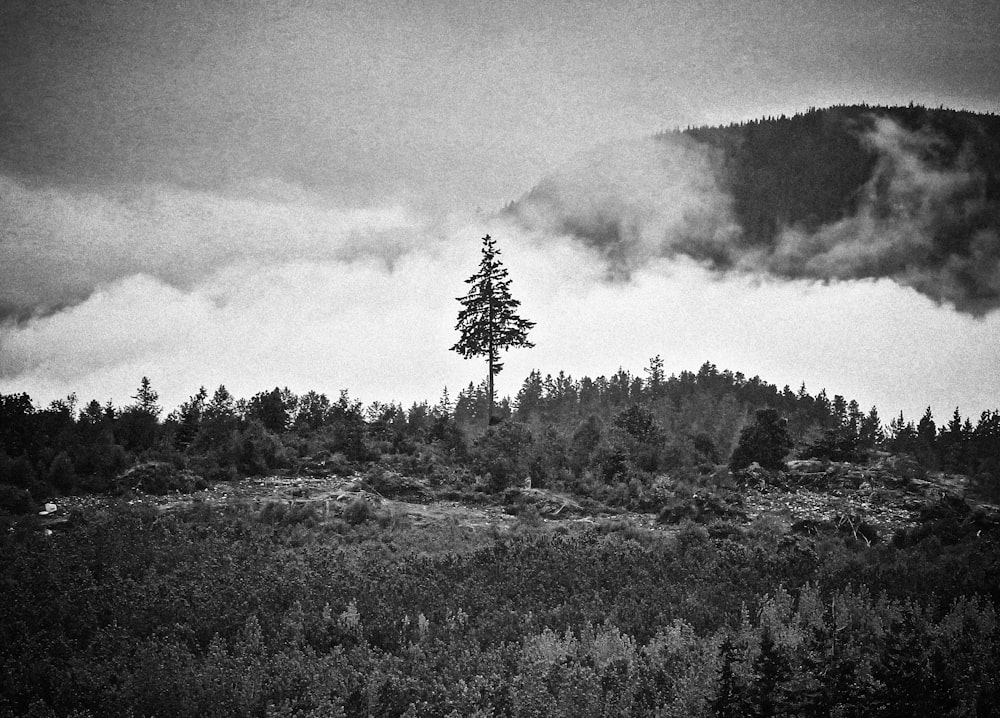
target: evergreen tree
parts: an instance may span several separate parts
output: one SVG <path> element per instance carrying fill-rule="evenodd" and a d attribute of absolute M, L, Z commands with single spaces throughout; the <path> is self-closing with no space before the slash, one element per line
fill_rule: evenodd
<path fill-rule="evenodd" d="M 177 448 L 183 449 L 188 447 L 193 441 L 200 427 L 202 417 L 207 399 L 207 389 L 202 385 L 197 393 L 175 410 L 168 419 L 176 423 L 177 428 L 174 437 L 174 443 Z"/>
<path fill-rule="evenodd" d="M 155 442 L 159 425 L 158 418 L 162 410 L 158 402 L 158 393 L 152 389 L 150 380 L 143 376 L 137 394 L 132 396 L 136 403 L 125 408 L 117 418 L 115 431 L 117 440 L 128 450 L 145 450 L 151 448 Z"/>
<path fill-rule="evenodd" d="M 572 436 L 569 449 L 569 459 L 570 467 L 576 476 L 580 476 L 586 467 L 590 465 L 592 458 L 600 443 L 603 433 L 600 421 L 592 414 L 577 427 Z"/>
<path fill-rule="evenodd" d="M 889 445 L 889 449 L 895 453 L 913 453 L 917 442 L 917 433 L 912 421 L 905 421 L 902 411 L 900 414 L 890 422 L 889 430 L 890 436 Z"/>
<path fill-rule="evenodd" d="M 938 468 L 938 461 L 936 441 L 937 435 L 937 430 L 930 407 L 927 407 L 923 416 L 916 426 L 916 452 L 918 461 L 925 466 L 934 469 Z"/>
<path fill-rule="evenodd" d="M 434 414 L 441 416 L 449 417 L 453 414 L 454 408 L 447 387 L 444 387 L 441 398 L 438 403 L 434 408 Z"/>
<path fill-rule="evenodd" d="M 885 434 L 876 407 L 873 405 L 869 412 L 861 421 L 859 429 L 859 443 L 862 447 L 871 449 L 882 446 L 885 440 Z"/>
<path fill-rule="evenodd" d="M 459 313 L 456 328 L 460 333 L 460 339 L 451 349 L 468 358 L 482 356 L 487 358 L 488 368 L 487 390 L 489 401 L 488 422 L 493 423 L 495 394 L 494 389 L 494 376 L 502 370 L 503 365 L 499 358 L 500 352 L 513 347 L 531 347 L 535 345 L 527 340 L 528 331 L 534 326 L 534 322 L 526 320 L 517 315 L 515 310 L 520 306 L 520 302 L 512 297 L 507 271 L 499 259 L 500 251 L 491 235 L 486 235 L 482 241 L 480 269 L 465 282 L 471 286 L 466 296 L 457 299 L 463 306 Z"/>
<path fill-rule="evenodd" d="M 137 401 L 132 408 L 150 415 L 157 418 L 163 409 L 157 403 L 159 397 L 157 392 L 152 389 L 150 380 L 147 377 L 143 376 L 136 394 L 131 397 Z"/>
<path fill-rule="evenodd" d="M 652 401 L 658 399 L 664 394 L 666 386 L 666 380 L 663 360 L 659 354 L 650 359 L 650 365 L 645 370 L 647 374 L 646 387 Z"/>
<path fill-rule="evenodd" d="M 787 432 L 787 421 L 781 418 L 776 410 L 769 408 L 757 410 L 754 423 L 743 429 L 740 435 L 739 442 L 730 459 L 730 470 L 737 471 L 745 468 L 755 461 L 763 468 L 768 469 L 785 469 L 784 458 L 793 447 L 793 443 Z"/>
<path fill-rule="evenodd" d="M 524 382 L 515 399 L 517 409 L 516 414 L 518 420 L 526 423 L 538 418 L 542 407 L 542 379 L 539 370 L 532 370 Z"/>

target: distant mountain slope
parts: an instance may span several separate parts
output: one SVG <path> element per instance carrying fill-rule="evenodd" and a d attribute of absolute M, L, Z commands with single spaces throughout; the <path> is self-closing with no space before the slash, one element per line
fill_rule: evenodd
<path fill-rule="evenodd" d="M 790 117 L 770 118 L 721 127 L 701 127 L 662 133 L 644 141 L 605 147 L 572 160 L 565 169 L 546 178 L 507 211 L 531 226 L 572 235 L 604 253 L 614 270 L 626 273 L 652 256 L 688 255 L 715 270 L 740 270 L 787 278 L 828 279 L 889 278 L 971 314 L 984 314 L 1000 306 L 1000 116 L 942 109 L 856 105 L 815 109 Z"/>
<path fill-rule="evenodd" d="M 982 211 L 975 214 L 958 234 L 968 236 L 977 229 L 997 226 L 997 203 L 1000 199 L 1000 116 L 918 106 L 902 107 L 878 107 L 855 105 L 810 110 L 792 117 L 771 118 L 723 127 L 701 127 L 682 131 L 688 136 L 722 151 L 724 165 L 723 184 L 733 197 L 735 212 L 748 243 L 769 243 L 783 227 L 793 225 L 811 231 L 857 213 L 866 188 L 880 163 L 888 158 L 885 150 L 870 140 L 880 119 L 890 120 L 906 131 L 925 138 L 926 142 L 915 149 L 921 161 L 933 170 L 970 172 L 978 177 L 967 189 L 984 200 Z M 657 137 L 663 141 L 669 133 Z"/>

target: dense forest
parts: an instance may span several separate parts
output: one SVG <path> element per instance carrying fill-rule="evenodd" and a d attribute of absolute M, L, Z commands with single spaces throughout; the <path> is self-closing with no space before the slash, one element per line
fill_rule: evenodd
<path fill-rule="evenodd" d="M 916 134 L 920 141 L 910 148 L 927 168 L 940 171 L 959 170 L 975 179 L 964 191 L 978 199 L 975 211 L 944 216 L 935 231 L 943 243 L 967 244 L 978 230 L 1000 226 L 1000 115 L 919 106 L 875 106 L 862 104 L 816 108 L 790 116 L 769 117 L 722 126 L 689 127 L 660 133 L 654 137 L 662 143 L 681 136 L 716 150 L 722 187 L 732 196 L 734 213 L 741 229 L 740 241 L 747 245 L 771 245 L 781 230 L 790 226 L 812 231 L 856 213 L 879 164 L 886 160 L 886 150 L 870 140 L 879 120 L 889 120 L 903 130 Z M 544 197 L 544 181 L 521 201 L 530 201 Z M 704 258 L 724 262 L 724 255 Z M 886 214 L 891 208 L 883 206 L 877 209 Z M 517 210 L 515 202 L 507 209 Z"/>
<path fill-rule="evenodd" d="M 1000 116 L 921 106 L 885 106 L 851 105 L 812 110 L 791 116 L 772 117 L 721 127 L 699 127 L 676 131 L 722 151 L 725 183 L 734 198 L 734 209 L 744 231 L 744 240 L 752 244 L 769 244 L 783 226 L 801 226 L 810 231 L 854 213 L 881 156 L 880 149 L 865 139 L 880 118 L 888 118 L 907 130 L 933 138 L 920 148 L 920 158 L 936 169 L 959 169 L 976 173 L 981 179 L 971 191 L 981 194 L 982 204 L 977 213 L 952 217 L 939 228 L 942 238 L 968 242 L 978 229 L 1000 226 Z"/>

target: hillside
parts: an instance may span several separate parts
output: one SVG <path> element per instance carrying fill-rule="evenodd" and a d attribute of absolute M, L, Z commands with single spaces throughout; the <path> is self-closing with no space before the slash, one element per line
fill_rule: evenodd
<path fill-rule="evenodd" d="M 726 127 L 702 127 L 685 130 L 682 134 L 720 150 L 723 158 L 723 183 L 734 199 L 734 209 L 748 244 L 772 244 L 783 226 L 797 226 L 811 232 L 856 213 L 880 164 L 888 159 L 888 151 L 869 140 L 880 121 L 889 120 L 905 131 L 925 138 L 917 156 L 931 169 L 941 172 L 961 170 L 977 176 L 977 182 L 967 189 L 984 202 L 980 210 L 963 217 L 937 216 L 939 242 L 966 246 L 977 231 L 1000 228 L 1000 116 L 918 106 L 902 107 L 856 105 L 816 109 L 789 117 L 770 118 Z"/>
<path fill-rule="evenodd" d="M 1000 305 L 1000 292 L 995 279 L 1000 269 L 1000 116 L 944 109 L 856 105 L 814 109 L 789 117 L 768 118 L 721 127 L 701 127 L 662 133 L 644 141 L 599 148 L 545 178 L 505 212 L 528 225 L 568 234 L 605 254 L 615 273 L 626 273 L 652 255 L 685 255 L 714 270 L 760 273 L 786 279 L 832 279 L 889 278 L 967 313 L 981 315 Z"/>
<path fill-rule="evenodd" d="M 878 716 L 992 713 L 1000 700 L 996 683 L 1000 644 L 996 623 L 1000 510 L 967 501 L 962 477 L 919 474 L 912 462 L 885 456 L 868 466 L 812 461 L 769 472 L 752 467 L 727 488 L 707 480 L 698 486 L 663 478 L 657 484 L 660 512 L 625 511 L 546 490 L 514 488 L 492 496 L 487 483 L 444 485 L 374 465 L 360 473 L 337 475 L 335 463 L 314 463 L 304 475 L 266 477 L 214 484 L 196 492 L 157 497 L 135 491 L 122 500 L 72 496 L 0 539 L 0 591 L 5 619 L 0 625 L 0 715 L 90 716 L 120 714 L 176 716 L 215 715 L 562 715 L 571 716 L 750 715 L 777 709 L 794 715 L 801 707 Z M 156 476 L 161 470 L 146 463 L 132 475 Z"/>
<path fill-rule="evenodd" d="M 888 426 L 843 397 L 783 388 L 711 365 L 668 377 L 656 356 L 642 377 L 620 370 L 609 378 L 529 375 L 515 401 L 501 401 L 502 422 L 485 429 L 483 386 L 410 408 L 276 389 L 244 399 L 202 389 L 163 420 L 152 384 L 144 378 L 129 407 L 63 401 L 38 409 L 26 395 L 0 395 L 0 486 L 4 510 L 0 560 L 0 716 L 301 716 L 605 716 L 801 714 L 807 706 L 823 714 L 907 715 L 992 714 L 1000 703 L 1000 639 L 996 619 L 1000 581 L 999 412 L 987 412 L 974 424 L 958 414 L 938 431 L 929 411 L 916 426 L 900 417 Z"/>

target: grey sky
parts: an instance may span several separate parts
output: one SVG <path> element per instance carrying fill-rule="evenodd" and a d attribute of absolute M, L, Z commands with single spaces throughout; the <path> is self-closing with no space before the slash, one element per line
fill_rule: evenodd
<path fill-rule="evenodd" d="M 455 391 L 482 372 L 448 353 L 455 295 L 475 263 L 475 244 L 487 224 L 469 218 L 476 207 L 491 212 L 595 145 L 637 138 L 678 126 L 724 123 L 837 103 L 917 103 L 1000 112 L 1000 4 L 993 2 L 832 2 L 809 0 L 734 2 L 221 2 L 140 0 L 9 0 L 0 6 L 0 256 L 8 289 L 52 314 L 0 327 L 0 391 L 27 390 L 43 401 L 71 391 L 122 401 L 143 373 L 174 403 L 214 380 L 248 392 L 286 383 L 300 390 L 351 388 L 365 399 L 433 399 L 445 383 Z M 994 355 L 1000 328 L 996 315 L 974 323 L 885 282 L 830 286 L 721 284 L 688 267 L 641 275 L 633 286 L 583 286 L 585 258 L 555 242 L 542 252 L 526 238 L 510 236 L 512 263 L 518 250 L 545 269 L 524 265 L 514 275 L 539 323 L 538 349 L 510 361 L 503 380 L 518 382 L 529 368 L 610 374 L 621 364 L 639 373 L 650 355 L 662 353 L 670 370 L 692 369 L 705 359 L 776 382 L 830 387 L 890 413 L 931 403 L 942 416 L 957 404 L 975 411 L 999 404 Z M 906 336 L 912 345 L 899 354 L 900 324 L 881 313 L 858 311 L 869 296 L 925 322 Z M 599 339 L 581 345 L 574 317 L 610 305 L 620 312 L 588 327 Z M 664 314 L 665 328 L 644 311 L 631 318 L 630 304 L 669 302 L 690 311 Z M 754 307 L 755 321 L 775 320 L 756 345 L 740 307 L 725 316 L 725 302 Z M 883 369 L 865 374 L 853 366 L 862 351 Z M 802 327 L 786 314 L 790 295 L 800 298 Z M 400 267 L 423 268 L 425 284 L 401 276 Z M 564 283 L 566 306 L 551 304 L 556 280 Z M 284 303 L 278 288 L 293 285 L 300 303 Z M 342 341 L 319 337 L 332 322 Z M 579 271 L 563 277 L 558 260 Z"/>
<path fill-rule="evenodd" d="M 1 162 L 17 174 L 60 182 L 115 183 L 152 180 L 231 189 L 260 176 L 296 182 L 350 204 L 402 198 L 448 206 L 477 204 L 489 209 L 524 192 L 543 174 L 576 152 L 609 139 L 640 136 L 678 125 L 724 122 L 839 102 L 920 102 L 995 111 L 1000 107 L 1000 6 L 992 2 L 595 2 L 381 2 L 377 3 L 76 1 L 6 2 L 0 40 Z"/>

